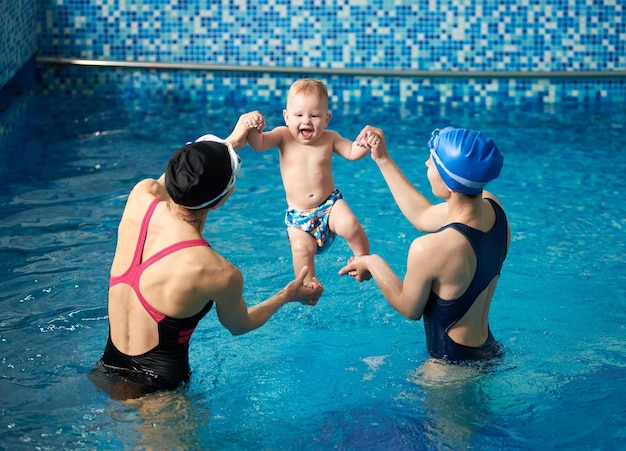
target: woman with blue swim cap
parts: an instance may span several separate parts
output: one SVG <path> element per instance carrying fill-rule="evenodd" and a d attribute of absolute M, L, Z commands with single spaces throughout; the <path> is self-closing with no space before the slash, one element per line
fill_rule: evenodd
<path fill-rule="evenodd" d="M 421 232 L 432 232 L 414 239 L 410 247 L 404 281 L 398 277 L 383 258 L 377 255 L 354 257 L 340 270 L 340 274 L 349 275 L 359 281 L 367 280 L 370 275 L 375 280 L 389 304 L 406 318 L 417 320 L 423 317 L 428 351 L 432 357 L 452 362 L 487 360 L 497 357 L 502 353 L 501 347 L 492 335 L 488 320 L 489 311 L 510 242 L 510 232 L 505 213 L 496 197 L 483 188 L 499 175 L 503 164 L 503 157 L 493 140 L 476 131 L 448 127 L 434 131 L 428 143 L 427 175 L 433 194 L 445 202 L 433 204 L 409 182 L 388 153 L 383 131 L 367 125 L 358 138 L 364 146 L 370 147 L 372 159 L 376 162 L 398 206 L 407 219 Z"/>

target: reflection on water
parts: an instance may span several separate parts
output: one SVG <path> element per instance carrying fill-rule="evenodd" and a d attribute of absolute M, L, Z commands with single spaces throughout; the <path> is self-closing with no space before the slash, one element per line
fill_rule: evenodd
<path fill-rule="evenodd" d="M 462 448 L 476 441 L 478 433 L 480 438 L 481 431 L 490 427 L 493 422 L 493 417 L 491 413 L 491 400 L 489 395 L 484 389 L 484 379 L 492 377 L 488 369 L 478 365 L 453 365 L 441 362 L 430 358 L 421 366 L 415 372 L 409 380 L 421 389 L 412 394 L 408 393 L 403 394 L 408 398 L 415 397 L 414 401 L 420 403 L 427 418 L 424 425 L 424 433 L 428 436 L 431 443 L 441 443 L 452 449 Z"/>
<path fill-rule="evenodd" d="M 155 393 L 138 399 L 126 401 L 122 404 L 110 401 L 104 413 L 117 422 L 126 423 L 132 426 L 134 434 L 127 436 L 128 441 L 124 443 L 124 448 L 152 450 L 173 449 L 204 449 L 202 436 L 209 426 L 210 410 L 197 404 L 196 396 L 183 390 Z"/>

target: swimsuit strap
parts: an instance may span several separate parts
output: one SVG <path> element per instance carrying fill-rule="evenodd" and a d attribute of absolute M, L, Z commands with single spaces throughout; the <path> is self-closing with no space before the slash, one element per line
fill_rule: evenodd
<path fill-rule="evenodd" d="M 132 278 L 131 285 L 135 292 L 140 302 L 144 308 L 157 323 L 160 323 L 167 316 L 151 305 L 140 291 L 139 282 L 143 271 L 155 262 L 172 253 L 178 250 L 190 247 L 199 246 L 209 246 L 208 242 L 203 239 L 192 239 L 173 244 L 159 251 L 137 266 Z"/>
<path fill-rule="evenodd" d="M 131 267 L 136 266 L 140 264 L 147 236 L 148 227 L 152 216 L 157 206 L 160 202 L 160 199 L 157 198 L 152 201 L 143 219 L 140 230 L 137 244 L 131 265 Z"/>
<path fill-rule="evenodd" d="M 122 274 L 118 276 L 111 276 L 110 278 L 109 287 L 125 281 L 133 270 L 140 265 L 147 234 L 149 223 L 154 212 L 157 206 L 161 201 L 157 198 L 152 201 L 145 214 L 140 228 L 136 246 L 132 260 L 127 270 Z"/>
<path fill-rule="evenodd" d="M 154 254 L 146 260 L 139 265 L 144 269 L 149 266 L 155 262 L 172 253 L 185 248 L 197 246 L 209 246 L 208 242 L 203 239 L 191 239 L 172 244 Z"/>
<path fill-rule="evenodd" d="M 131 286 L 143 307 L 157 323 L 161 322 L 166 316 L 151 305 L 145 298 L 141 292 L 139 286 L 139 281 L 142 274 L 145 269 L 155 262 L 172 253 L 185 248 L 197 246 L 209 246 L 208 242 L 203 239 L 191 239 L 172 244 L 154 254 L 144 261 L 141 261 L 143 254 L 149 224 L 154 211 L 160 200 L 155 198 L 148 208 L 142 222 L 136 247 L 132 262 L 126 272 L 119 276 L 114 276 L 110 277 L 109 288 L 120 283 L 125 283 Z"/>

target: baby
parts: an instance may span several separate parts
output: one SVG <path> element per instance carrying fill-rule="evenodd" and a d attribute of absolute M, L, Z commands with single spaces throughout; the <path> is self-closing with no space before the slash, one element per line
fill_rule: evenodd
<path fill-rule="evenodd" d="M 264 133 L 265 119 L 259 112 L 247 113 L 241 117 L 249 128 L 248 143 L 252 149 L 259 152 L 278 147 L 280 154 L 280 170 L 288 207 L 285 218 L 292 253 L 293 267 L 296 275 L 304 265 L 309 267 L 309 279 L 315 276 L 314 256 L 328 249 L 337 234 L 345 239 L 355 256 L 370 254 L 369 242 L 362 226 L 343 198 L 342 194 L 335 186 L 332 173 L 332 160 L 333 152 L 349 160 L 359 160 L 369 153 L 370 143 L 366 140 L 378 138 L 373 135 L 364 137 L 354 142 L 342 137 L 339 133 L 326 129 L 332 114 L 328 110 L 328 91 L 321 81 L 313 79 L 302 79 L 293 83 L 288 92 L 287 104 L 282 113 L 286 124 Z"/>

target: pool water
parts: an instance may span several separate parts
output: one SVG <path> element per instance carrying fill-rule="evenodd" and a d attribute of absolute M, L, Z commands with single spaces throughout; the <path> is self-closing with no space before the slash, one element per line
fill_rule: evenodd
<path fill-rule="evenodd" d="M 111 400 L 92 386 L 86 375 L 102 354 L 107 334 L 106 291 L 118 224 L 128 190 L 142 177 L 159 177 L 172 150 L 208 131 L 226 137 L 241 112 L 261 109 L 270 127 L 281 124 L 281 104 L 219 105 L 190 101 L 167 105 L 129 100 L 80 99 L 33 93 L 24 96 L 1 117 L 0 278 L 0 449 L 305 449 L 392 450 L 433 449 L 618 449 L 626 447 L 626 201 L 626 113 L 622 105 L 575 105 L 478 108 L 473 105 L 343 105 L 334 107 L 330 128 L 354 138 L 366 122 L 384 128 L 395 161 L 418 187 L 431 197 L 425 173 L 426 143 L 433 128 L 451 125 L 482 130 L 497 141 L 506 159 L 501 178 L 490 185 L 507 209 L 513 241 L 491 309 L 490 326 L 507 351 L 500 365 L 483 369 L 437 365 L 428 361 L 422 322 L 408 321 L 387 305 L 374 282 L 360 284 L 336 274 L 350 255 L 348 246 L 340 238 L 317 261 L 317 271 L 326 291 L 315 308 L 292 303 L 278 312 L 263 328 L 234 338 L 220 325 L 213 311 L 201 322 L 191 341 L 192 380 L 186 388 L 150 396 L 130 407 Z M 236 191 L 224 208 L 210 214 L 204 234 L 212 246 L 242 270 L 245 280 L 244 296 L 250 305 L 270 296 L 292 278 L 290 251 L 282 221 L 285 204 L 276 151 L 258 154 L 245 147 Z M 408 247 L 418 234 L 401 215 L 370 157 L 357 162 L 335 159 L 335 181 L 368 233 L 373 251 L 385 257 L 398 274 L 403 275 Z"/>

